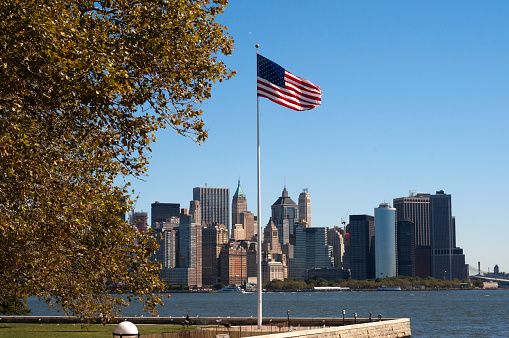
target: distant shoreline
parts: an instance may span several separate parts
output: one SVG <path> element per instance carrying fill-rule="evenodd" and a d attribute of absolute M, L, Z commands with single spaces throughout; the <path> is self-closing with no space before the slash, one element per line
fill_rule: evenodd
<path fill-rule="evenodd" d="M 293 289 L 263 291 L 263 293 L 268 293 L 291 292 L 309 292 L 313 293 L 320 292 L 369 292 L 373 291 L 380 292 L 410 292 L 433 291 L 457 291 L 476 290 L 480 291 L 493 290 L 507 290 L 507 288 L 486 289 L 476 288 L 442 288 L 406 289 L 402 289 L 399 291 L 381 291 L 377 289 L 361 289 L 339 290 L 323 290 L 301 289 Z M 217 293 L 216 289 L 212 291 L 206 290 L 178 290 L 176 291 L 169 291 L 159 292 L 164 294 L 181 293 Z M 251 293 L 255 294 L 257 292 L 244 292 L 250 294 Z"/>

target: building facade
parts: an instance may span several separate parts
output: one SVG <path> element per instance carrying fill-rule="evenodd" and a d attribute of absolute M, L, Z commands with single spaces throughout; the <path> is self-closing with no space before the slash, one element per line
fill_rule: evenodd
<path fill-rule="evenodd" d="M 302 279 L 307 270 L 318 268 L 333 268 L 332 246 L 328 245 L 327 234 L 327 228 L 321 227 L 315 227 L 309 228 L 300 226 L 296 228 L 296 243 L 294 247 L 294 254 L 293 258 L 290 258 L 290 277 L 293 278 Z"/>
<path fill-rule="evenodd" d="M 430 202 L 430 193 L 419 193 L 411 191 L 410 196 L 406 197 L 397 198 L 393 200 L 393 205 L 396 210 L 396 222 L 408 220 L 414 223 L 414 258 L 412 270 L 416 276 L 423 278 L 431 276 L 430 255 L 431 250 L 430 231 L 430 214 L 429 210 Z"/>
<path fill-rule="evenodd" d="M 191 200 L 193 201 L 190 201 L 189 215 L 193 218 L 193 222 L 203 226 L 201 216 L 201 207 L 200 202 L 196 200 Z"/>
<path fill-rule="evenodd" d="M 130 223 L 134 225 L 138 232 L 145 234 L 148 232 L 148 223 L 147 225 L 148 219 L 148 213 L 146 212 L 132 212 L 130 216 Z"/>
<path fill-rule="evenodd" d="M 188 286 L 193 287 L 202 287 L 202 234 L 201 225 L 193 222 L 191 215 L 181 215 L 180 219 L 179 234 L 180 263 L 179 267 L 188 269 Z"/>
<path fill-rule="evenodd" d="M 401 221 L 397 221 L 397 235 L 396 239 L 397 245 L 397 274 L 401 276 L 416 276 L 415 267 L 415 223 L 407 218 Z"/>
<path fill-rule="evenodd" d="M 180 213 L 180 203 L 161 203 L 157 201 L 151 204 L 151 226 L 153 229 L 156 222 L 162 223 L 163 222 L 168 222 L 171 217 L 179 217 Z"/>
<path fill-rule="evenodd" d="M 282 245 L 289 244 L 290 242 L 290 237 L 294 235 L 295 225 L 298 224 L 299 217 L 297 204 L 290 198 L 285 186 L 282 195 L 271 207 L 272 215 L 271 219 L 275 225 L 278 229 L 279 235 L 279 240 Z"/>
<path fill-rule="evenodd" d="M 349 238 L 350 248 L 349 252 L 350 260 L 351 278 L 359 280 L 371 279 L 375 278 L 375 235 L 374 216 L 368 215 L 350 215 L 349 220 Z"/>
<path fill-rule="evenodd" d="M 245 212 L 240 213 L 240 220 L 245 232 L 245 240 L 252 241 L 256 239 L 256 236 L 258 232 L 257 225 L 255 221 L 255 217 L 253 213 L 249 211 L 245 211 Z"/>
<path fill-rule="evenodd" d="M 247 204 L 247 200 L 246 196 L 241 188 L 240 179 L 239 179 L 237 188 L 234 195 L 232 199 L 232 227 L 236 224 L 241 224 L 241 213 L 246 212 L 248 211 Z"/>
<path fill-rule="evenodd" d="M 230 201 L 228 188 L 195 187 L 193 190 L 193 200 L 200 201 L 201 211 L 201 223 L 207 226 L 212 225 L 224 224 L 229 232 L 230 220 L 230 211 L 229 205 Z"/>
<path fill-rule="evenodd" d="M 344 269 L 344 264 L 346 245 L 346 239 L 345 230 L 337 226 L 332 227 L 334 228 L 328 230 L 328 244 L 332 247 L 333 251 L 333 267 Z"/>
<path fill-rule="evenodd" d="M 389 203 L 381 203 L 378 208 L 374 208 L 375 234 L 375 256 L 376 278 L 393 277 L 397 276 L 396 253 L 396 209 L 391 207 Z"/>
<path fill-rule="evenodd" d="M 282 263 L 281 262 L 273 261 L 265 261 L 263 262 L 262 263 L 262 283 L 265 283 L 269 281 L 276 280 L 284 280 L 284 267 Z"/>
<path fill-rule="evenodd" d="M 300 194 L 298 199 L 299 221 L 303 221 L 306 222 L 306 227 L 311 227 L 311 201 L 310 196 L 308 192 L 308 189 L 306 187 L 301 194 Z"/>
<path fill-rule="evenodd" d="M 234 285 L 239 286 L 244 284 L 248 277 L 247 272 L 247 249 L 239 242 L 231 242 L 223 245 L 220 254 L 220 281 L 226 285 Z"/>
<path fill-rule="evenodd" d="M 202 279 L 203 285 L 212 285 L 219 282 L 220 273 L 219 266 L 219 257 L 222 246 L 228 242 L 228 233 L 225 225 L 217 225 L 219 226 L 202 227 Z"/>
<path fill-rule="evenodd" d="M 430 246 L 430 225 L 429 214 L 430 194 L 426 193 L 419 193 L 411 192 L 410 196 L 393 199 L 393 205 L 396 210 L 396 221 L 401 221 L 405 219 L 408 219 L 414 222 L 415 226 L 415 246 Z"/>
<path fill-rule="evenodd" d="M 444 279 L 453 280 L 454 278 L 463 279 L 467 277 L 468 273 L 465 262 L 465 257 L 461 248 L 455 246 L 455 220 L 452 214 L 452 203 L 450 194 L 445 194 L 443 190 L 436 191 L 436 195 L 431 195 L 430 200 L 431 239 L 431 276 L 438 279 Z"/>

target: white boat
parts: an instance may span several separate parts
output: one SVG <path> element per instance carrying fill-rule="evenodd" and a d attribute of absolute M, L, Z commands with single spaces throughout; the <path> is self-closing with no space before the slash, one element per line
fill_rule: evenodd
<path fill-rule="evenodd" d="M 216 292 L 221 293 L 245 293 L 245 291 L 238 287 L 226 287 L 221 289 L 220 289 Z"/>
<path fill-rule="evenodd" d="M 377 291 L 401 291 L 401 288 L 398 286 L 387 286 L 383 285 L 377 289 L 379 290 Z"/>
<path fill-rule="evenodd" d="M 349 287 L 315 287 L 314 286 L 313 291 L 351 291 Z"/>

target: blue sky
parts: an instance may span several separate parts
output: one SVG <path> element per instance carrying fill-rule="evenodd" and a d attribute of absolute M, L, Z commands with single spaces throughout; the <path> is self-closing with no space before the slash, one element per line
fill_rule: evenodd
<path fill-rule="evenodd" d="M 502 271 L 509 271 L 509 256 L 506 242 L 509 237 L 509 220 L 507 216 L 509 183 L 507 178 L 509 135 L 509 2 L 503 1 L 326 1 L 232 1 L 218 21 L 226 26 L 235 43 L 234 55 L 221 59 L 238 74 L 231 80 L 215 85 L 212 98 L 202 105 L 209 138 L 200 146 L 170 130 L 158 132 L 146 181 L 132 180 L 132 186 L 139 195 L 136 211 L 149 211 L 154 201 L 179 203 L 188 209 L 193 186 L 228 187 L 233 196 L 239 176 L 248 200 L 248 208 L 256 214 L 257 207 L 256 156 L 256 43 L 260 44 L 260 53 L 293 73 L 319 85 L 323 91 L 322 106 L 310 111 L 297 112 L 260 98 L 262 210 L 261 220 L 264 227 L 270 216 L 270 206 L 280 195 L 285 185 L 295 202 L 303 188 L 308 188 L 312 202 L 312 225 L 318 227 L 340 225 L 341 219 L 353 214 L 373 214 L 380 203 L 408 195 L 409 190 L 433 193 L 441 189 L 452 195 L 453 213 L 456 218 L 457 244 L 464 249 L 467 262 L 476 268 L 479 260 L 485 272 L 497 263 Z"/>

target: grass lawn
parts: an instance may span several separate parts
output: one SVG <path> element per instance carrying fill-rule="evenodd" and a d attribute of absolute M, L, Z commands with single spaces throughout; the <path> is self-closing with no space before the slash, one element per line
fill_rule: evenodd
<path fill-rule="evenodd" d="M 117 324 L 112 324 L 102 325 L 98 324 L 90 325 L 82 329 L 80 324 L 17 324 L 19 323 L 11 324 L 2 323 L 0 326 L 0 337 L 19 338 L 33 337 L 50 338 L 83 337 L 87 338 L 104 337 L 112 338 L 113 332 Z M 141 336 L 145 335 L 158 334 L 168 332 L 181 331 L 185 329 L 180 325 L 136 325 Z M 189 326 L 189 330 L 194 330 L 196 327 Z"/>

